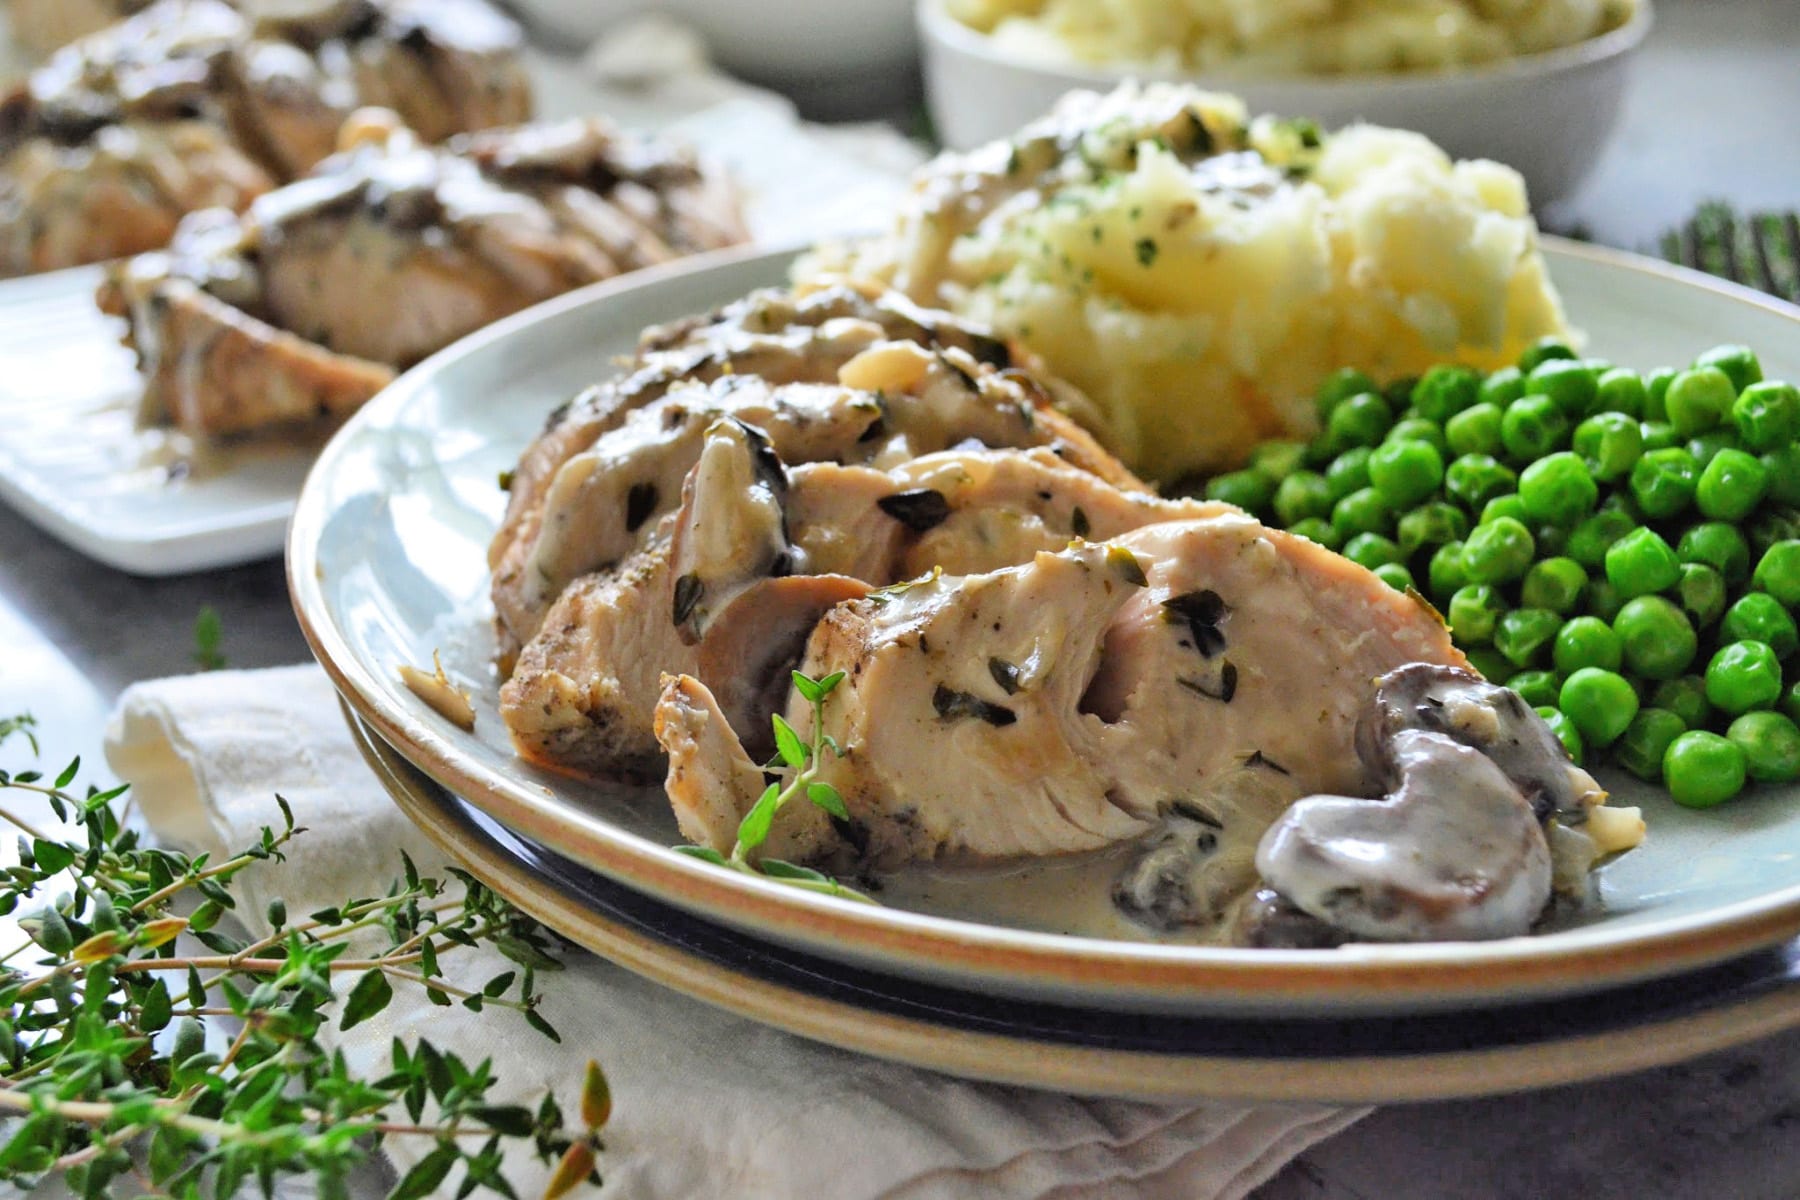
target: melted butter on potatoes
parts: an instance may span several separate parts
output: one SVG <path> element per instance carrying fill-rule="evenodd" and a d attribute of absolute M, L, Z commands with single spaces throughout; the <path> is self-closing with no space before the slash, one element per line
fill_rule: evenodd
<path fill-rule="evenodd" d="M 941 157 L 923 169 L 892 233 L 860 244 L 818 251 L 796 268 L 801 281 L 869 276 L 984 323 L 1035 352 L 1095 402 L 1097 431 L 1139 471 L 1162 480 L 1233 466 L 1262 438 L 1311 430 L 1313 389 L 1326 374 L 1348 364 L 1382 378 L 1414 372 L 1447 358 L 1495 369 L 1541 335 L 1570 335 L 1540 254 L 1522 179 L 1498 163 L 1454 162 L 1421 136 L 1368 126 L 1323 136 L 1307 122 L 1248 118 L 1241 101 L 1177 85 L 1126 86 L 1107 96 L 1079 92 L 1008 142 Z"/>

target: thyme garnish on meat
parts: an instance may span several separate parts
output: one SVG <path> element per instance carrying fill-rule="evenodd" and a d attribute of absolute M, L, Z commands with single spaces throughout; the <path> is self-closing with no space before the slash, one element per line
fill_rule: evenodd
<path fill-rule="evenodd" d="M 796 670 L 791 676 L 794 687 L 812 707 L 811 740 L 807 742 L 779 713 L 771 715 L 777 754 L 764 768 L 782 777 L 769 784 L 740 822 L 735 844 L 729 857 L 707 847 L 692 845 L 675 846 L 677 852 L 747 874 L 757 875 L 809 891 L 867 903 L 874 900 L 816 870 L 777 859 L 762 858 L 752 863 L 750 857 L 766 840 L 777 814 L 791 801 L 800 796 L 839 821 L 849 821 L 849 813 L 839 792 L 830 784 L 816 777 L 827 751 L 836 756 L 842 752 L 834 739 L 824 731 L 824 703 L 845 676 L 840 670 L 816 680 Z"/>

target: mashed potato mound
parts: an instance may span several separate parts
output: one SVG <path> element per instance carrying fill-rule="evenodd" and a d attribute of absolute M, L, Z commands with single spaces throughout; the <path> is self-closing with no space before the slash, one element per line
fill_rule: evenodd
<path fill-rule="evenodd" d="M 1076 93 L 1012 140 L 941 158 L 923 168 L 892 233 L 866 242 L 817 251 L 796 266 L 797 282 L 853 276 L 895 285 L 917 300 L 981 321 L 1035 353 L 1091 399 L 1093 410 L 1076 413 L 1137 470 L 1162 481 L 1236 465 L 1260 439 L 1312 432 L 1314 388 L 1334 368 L 1354 365 L 1381 379 L 1402 376 L 1448 359 L 1496 369 L 1543 335 L 1570 336 L 1546 270 L 1520 176 L 1485 160 L 1457 163 L 1417 134 L 1363 126 L 1324 136 L 1306 121 L 1248 120 L 1241 101 L 1176 85 L 1126 86 L 1108 95 Z"/>
<path fill-rule="evenodd" d="M 1417 71 L 1476 65 L 1576 44 L 1624 24 L 1634 8 L 1630 0 L 947 0 L 950 13 L 960 21 L 993 37 L 1000 48 L 1045 61 L 1262 76 Z"/>

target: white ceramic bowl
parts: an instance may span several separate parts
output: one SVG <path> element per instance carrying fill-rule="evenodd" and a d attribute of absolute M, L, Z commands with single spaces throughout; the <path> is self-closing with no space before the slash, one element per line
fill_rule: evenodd
<path fill-rule="evenodd" d="M 1252 112 L 1311 117 L 1329 128 L 1360 121 L 1422 132 L 1457 158 L 1487 157 L 1516 167 L 1527 179 L 1534 204 L 1549 204 L 1572 195 L 1596 161 L 1616 122 L 1630 57 L 1649 32 L 1653 20 L 1651 0 L 1637 0 L 1633 16 L 1620 28 L 1576 45 L 1477 68 L 1407 75 L 1260 78 L 1187 76 L 1031 60 L 1002 49 L 991 38 L 952 18 L 944 0 L 920 0 L 917 13 L 922 38 L 928 103 L 940 137 L 952 149 L 964 149 L 1005 136 L 1049 110 L 1060 95 L 1073 88 L 1105 90 L 1128 78 L 1177 78 L 1241 95 Z"/>
<path fill-rule="evenodd" d="M 909 0 L 784 0 L 765 4 L 731 0 L 514 0 L 514 6 L 535 31 L 566 46 L 585 46 L 634 17 L 654 13 L 668 16 L 694 28 L 705 40 L 715 61 L 730 72 L 817 103 L 817 108 L 849 114 L 871 112 L 915 94 L 918 47 Z"/>

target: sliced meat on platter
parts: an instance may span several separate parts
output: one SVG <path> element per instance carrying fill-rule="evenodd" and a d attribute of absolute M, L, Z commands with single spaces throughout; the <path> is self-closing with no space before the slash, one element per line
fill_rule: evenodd
<path fill-rule="evenodd" d="M 483 131 L 429 147 L 381 110 L 367 110 L 344 128 L 346 148 L 306 178 L 259 197 L 242 215 L 218 208 L 184 220 L 168 250 L 140 256 L 114 269 L 101 294 L 101 306 L 125 316 L 147 380 L 144 418 L 203 436 L 231 435 L 340 417 L 357 408 L 400 370 L 485 324 L 554 295 L 641 265 L 736 242 L 744 236 L 733 191 L 681 151 L 622 134 L 600 120 Z"/>
<path fill-rule="evenodd" d="M 360 105 L 390 106 L 427 141 L 528 118 L 531 96 L 519 56 L 519 29 L 483 0 L 304 0 L 252 16 L 218 0 L 162 0 L 131 17 L 64 47 L 0 103 L 0 208 L 6 233 L 0 240 L 0 275 L 51 270 L 161 247 L 185 214 L 216 205 L 237 211 L 270 188 L 304 174 L 334 150 L 340 125 Z"/>

